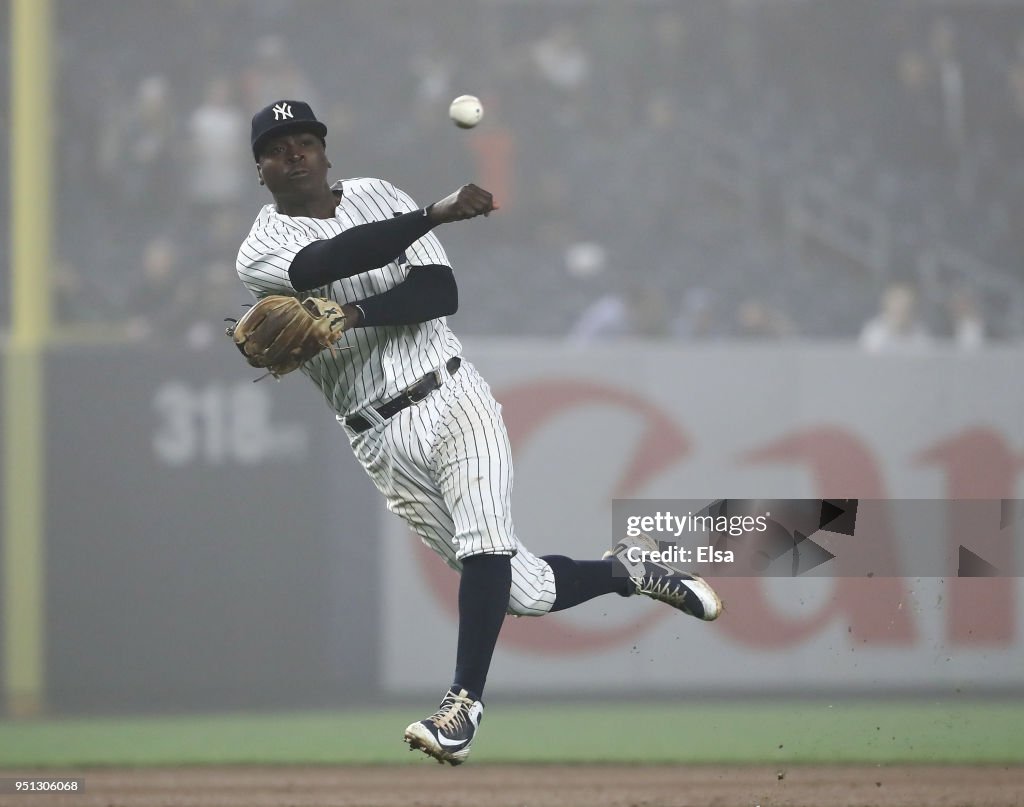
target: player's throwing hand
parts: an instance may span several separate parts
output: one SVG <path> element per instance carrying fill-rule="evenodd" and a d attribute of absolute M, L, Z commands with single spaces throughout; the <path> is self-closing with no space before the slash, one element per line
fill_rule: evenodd
<path fill-rule="evenodd" d="M 480 215 L 488 216 L 490 212 L 499 209 L 499 205 L 495 204 L 492 194 L 474 184 L 470 183 L 461 187 L 455 192 L 428 207 L 426 213 L 432 222 L 438 224 L 470 219 Z"/>

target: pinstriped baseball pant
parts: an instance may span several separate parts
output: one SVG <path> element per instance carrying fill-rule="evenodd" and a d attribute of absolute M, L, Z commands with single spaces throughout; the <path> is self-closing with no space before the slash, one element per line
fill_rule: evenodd
<path fill-rule="evenodd" d="M 513 472 L 509 441 L 501 415 L 501 407 L 492 396 L 490 388 L 471 363 L 464 360 L 454 377 L 442 370 L 444 385 L 417 404 L 407 407 L 387 421 L 379 421 L 358 435 L 345 425 L 355 455 L 387 501 L 388 509 L 403 519 L 427 546 L 439 554 L 454 570 L 461 571 L 461 560 L 480 554 L 511 554 L 512 583 L 508 613 L 539 616 L 548 612 L 555 600 L 554 573 L 548 564 L 524 547 L 515 535 L 510 509 Z"/>

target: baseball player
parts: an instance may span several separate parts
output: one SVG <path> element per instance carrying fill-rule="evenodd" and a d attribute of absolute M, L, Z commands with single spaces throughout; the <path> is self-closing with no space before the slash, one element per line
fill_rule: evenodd
<path fill-rule="evenodd" d="M 601 560 L 575 560 L 558 555 L 536 556 L 518 541 L 510 514 L 513 462 L 500 408 L 486 383 L 467 358 L 444 318 L 457 310 L 457 286 L 450 263 L 433 229 L 441 224 L 487 215 L 498 209 L 490 193 L 470 183 L 424 209 L 388 181 L 370 178 L 346 179 L 329 185 L 325 126 L 304 101 L 280 100 L 257 112 L 252 119 L 251 144 L 260 184 L 268 188 L 274 201 L 262 208 L 236 259 L 241 282 L 258 298 L 272 294 L 321 296 L 341 305 L 345 324 L 337 350 L 322 351 L 300 368 L 324 393 L 360 462 L 395 513 L 456 571 L 461 571 L 457 652 L 452 683 L 435 713 L 406 727 L 404 741 L 440 761 L 456 765 L 466 761 L 483 714 L 482 696 L 492 655 L 506 613 L 535 616 L 568 608 L 603 594 L 646 595 L 703 620 L 714 620 L 721 611 L 721 601 L 706 581 L 653 563 L 629 564 L 624 555 L 629 545 L 658 548 L 648 537 L 620 543 Z"/>

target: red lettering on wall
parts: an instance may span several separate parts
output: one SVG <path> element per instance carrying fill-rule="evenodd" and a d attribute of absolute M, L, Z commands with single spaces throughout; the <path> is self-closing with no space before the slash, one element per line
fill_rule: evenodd
<path fill-rule="evenodd" d="M 599 493 L 600 498 L 624 498 L 638 493 L 645 484 L 689 453 L 690 443 L 671 417 L 640 397 L 616 388 L 590 382 L 555 379 L 525 384 L 503 390 L 497 398 L 503 403 L 504 417 L 515 457 L 548 420 L 579 407 L 599 405 L 620 408 L 626 418 L 640 418 L 644 428 L 630 457 L 625 458 L 623 470 L 612 491 Z M 542 619 L 508 619 L 502 628 L 501 643 L 521 650 L 543 654 L 589 653 L 633 641 L 672 612 L 666 608 L 644 609 L 644 615 L 612 628 L 592 628 L 583 626 L 560 614 L 547 615 Z M 417 555 L 427 583 L 446 612 L 457 618 L 457 577 L 431 552 L 424 547 Z M 538 536 L 534 542 L 528 535 L 522 542 L 539 554 L 558 554 L 559 548 L 548 536 Z M 595 536 L 595 559 L 600 556 L 599 547 L 604 536 Z M 572 458 L 566 458 L 566 472 L 570 472 Z M 622 462 L 617 456 L 608 461 Z"/>
<path fill-rule="evenodd" d="M 989 428 L 972 428 L 921 451 L 916 458 L 918 462 L 928 465 L 937 465 L 945 468 L 947 488 L 946 499 L 1014 499 L 1018 474 L 1022 468 L 1022 459 L 1015 455 L 1005 439 L 997 432 Z"/>
<path fill-rule="evenodd" d="M 946 478 L 946 500 L 990 499 L 1013 499 L 1022 462 L 1000 434 L 989 428 L 968 429 L 920 452 L 917 457 L 919 463 L 943 467 Z M 952 578 L 948 581 L 949 593 L 947 636 L 955 645 L 1005 645 L 1012 642 L 1015 633 L 1016 579 L 1011 576 L 985 578 Z M 971 508 L 964 506 L 953 509 L 948 538 L 949 550 L 955 558 L 959 547 L 963 545 L 1000 569 L 1014 569 L 1013 543 L 1015 524 L 1000 532 L 998 518 L 987 520 L 978 518 Z"/>
<path fill-rule="evenodd" d="M 814 614 L 783 614 L 767 599 L 762 578 L 725 578 L 714 581 L 732 610 L 742 612 L 742 619 L 722 619 L 722 627 L 738 642 L 759 648 L 780 648 L 801 642 L 835 620 L 842 620 L 849 624 L 851 641 L 881 644 L 912 644 L 917 632 L 908 611 L 902 607 L 907 597 L 904 581 L 895 576 L 870 578 L 835 577 L 835 589 L 830 600 Z M 882 476 L 875 457 L 859 439 L 844 429 L 826 426 L 797 432 L 745 453 L 739 459 L 741 464 L 783 463 L 801 465 L 810 470 L 819 498 L 886 499 Z M 870 547 L 880 567 L 894 574 L 898 566 L 891 523 L 885 513 L 878 511 L 873 524 L 857 524 L 857 532 L 870 532 L 875 538 Z"/>
<path fill-rule="evenodd" d="M 618 407 L 633 418 L 639 417 L 645 426 L 631 457 L 626 459 L 624 470 L 609 497 L 625 498 L 636 494 L 642 486 L 690 453 L 690 442 L 672 418 L 645 399 L 617 388 L 586 381 L 551 380 L 529 383 L 502 391 L 500 399 L 503 405 L 507 430 L 515 453 L 531 439 L 535 431 L 551 419 L 575 407 L 601 405 Z"/>

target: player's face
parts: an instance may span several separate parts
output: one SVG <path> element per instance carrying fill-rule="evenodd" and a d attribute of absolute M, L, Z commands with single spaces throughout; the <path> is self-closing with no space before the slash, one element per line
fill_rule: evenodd
<path fill-rule="evenodd" d="M 270 192 L 275 195 L 298 196 L 319 191 L 326 183 L 326 177 L 329 165 L 323 143 L 317 135 L 309 132 L 294 132 L 268 139 L 261 149 L 258 163 L 260 175 Z"/>

